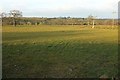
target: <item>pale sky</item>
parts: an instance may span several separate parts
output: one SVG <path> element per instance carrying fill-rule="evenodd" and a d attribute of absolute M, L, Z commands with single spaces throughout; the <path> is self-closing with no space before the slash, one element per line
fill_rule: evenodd
<path fill-rule="evenodd" d="M 120 0 L 0 0 L 0 12 L 9 12 L 11 10 L 19 10 L 23 12 L 23 16 L 28 17 L 26 16 L 31 17 L 61 17 L 59 16 L 65 17 L 69 16 L 74 17 L 86 17 L 91 14 L 91 15 L 96 16 L 99 18 L 112 18 L 112 12 L 114 11 L 119 12 L 117 11 L 118 9 L 118 1 Z M 116 12 L 115 17 L 117 17 L 117 13 Z"/>

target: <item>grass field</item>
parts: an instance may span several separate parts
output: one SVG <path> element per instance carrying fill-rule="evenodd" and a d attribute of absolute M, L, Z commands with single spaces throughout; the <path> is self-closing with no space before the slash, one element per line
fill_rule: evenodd
<path fill-rule="evenodd" d="M 107 77 L 113 77 L 117 76 L 117 66 L 118 44 L 117 46 L 118 36 L 117 29 L 105 28 L 107 27 L 101 28 L 97 28 L 93 29 L 88 27 L 72 26 L 52 26 L 45 25 L 41 26 L 32 26 L 28 27 L 28 26 L 15 27 L 11 26 L 7 26 L 3 27 L 3 57 L 3 78 L 63 78 L 61 77 L 70 78 L 96 78 L 100 77 L 104 75 Z"/>

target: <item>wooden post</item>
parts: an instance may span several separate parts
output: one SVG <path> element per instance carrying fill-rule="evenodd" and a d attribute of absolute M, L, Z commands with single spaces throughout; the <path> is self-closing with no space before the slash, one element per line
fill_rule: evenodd
<path fill-rule="evenodd" d="M 114 19 L 114 15 L 116 12 L 111 13 L 113 14 L 112 24 L 112 28 L 114 28 L 115 20 Z"/>
<path fill-rule="evenodd" d="M 93 18 L 93 24 L 92 28 L 96 27 L 94 25 L 94 23 L 95 23 Z"/>

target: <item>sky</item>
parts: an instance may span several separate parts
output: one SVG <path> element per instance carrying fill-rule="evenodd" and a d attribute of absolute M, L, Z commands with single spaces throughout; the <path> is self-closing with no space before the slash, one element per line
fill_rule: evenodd
<path fill-rule="evenodd" d="M 24 17 L 69 17 L 67 16 L 74 17 L 89 17 L 87 16 L 92 15 L 99 18 L 111 18 L 113 17 L 112 13 L 113 11 L 118 12 L 117 9 L 118 11 L 118 4 L 119 0 L 0 0 L 0 14 L 1 12 L 5 12 L 7 13 L 11 10 L 18 10 L 22 11 Z M 118 13 L 114 14 L 114 17 L 117 18 L 117 14 Z"/>

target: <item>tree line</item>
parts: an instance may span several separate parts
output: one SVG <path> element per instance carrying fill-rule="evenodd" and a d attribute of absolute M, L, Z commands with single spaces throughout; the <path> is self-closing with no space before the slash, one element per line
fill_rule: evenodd
<path fill-rule="evenodd" d="M 99 19 L 95 18 L 91 15 L 90 15 L 86 18 L 82 18 L 66 17 L 56 17 L 52 18 L 38 17 L 40 18 L 36 17 L 24 17 L 22 16 L 22 12 L 18 10 L 11 10 L 8 14 L 8 15 L 5 13 L 1 13 L 2 20 L 3 26 L 6 25 L 14 25 L 12 26 L 21 25 L 93 25 L 93 21 L 94 21 L 94 25 L 111 25 L 113 24 L 112 19 Z M 116 18 L 114 24 L 115 25 L 119 24 L 118 23 L 118 21 Z"/>

